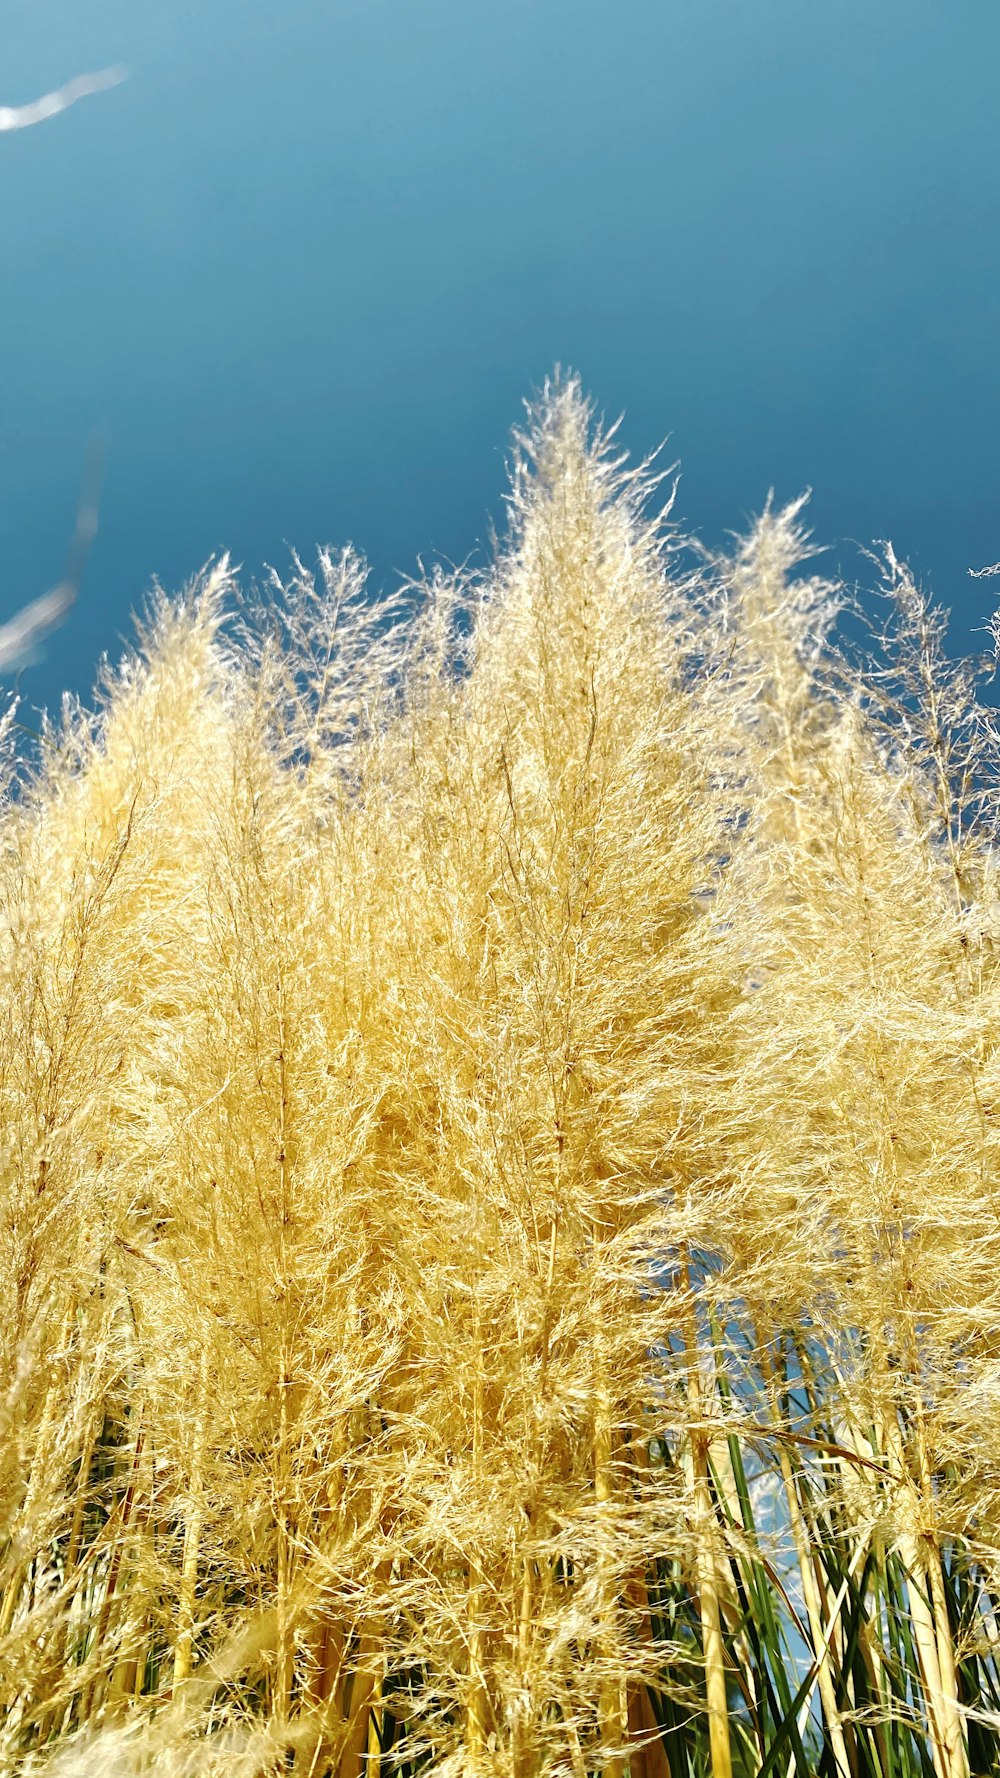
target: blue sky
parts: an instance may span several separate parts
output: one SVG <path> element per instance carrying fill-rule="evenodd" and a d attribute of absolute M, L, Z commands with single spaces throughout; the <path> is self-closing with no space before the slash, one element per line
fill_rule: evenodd
<path fill-rule="evenodd" d="M 888 535 L 956 614 L 956 642 L 966 646 L 1000 590 L 966 570 L 1000 558 L 1000 9 L 994 0 L 840 0 L 824 8 L 793 0 L 369 0 L 191 1 L 9 0 L 0 23 L 0 103 L 19 104 L 83 71 L 123 60 L 130 80 L 35 128 L 0 137 L 0 620 L 60 576 L 88 437 L 99 427 L 109 439 L 100 527 L 82 600 L 21 686 L 29 704 L 87 688 L 100 651 L 115 652 L 153 575 L 176 587 L 212 552 L 228 547 L 249 573 L 320 541 L 356 543 L 383 584 L 429 560 L 480 554 L 502 501 L 507 440 L 523 398 L 557 361 L 574 367 L 638 453 L 664 439 L 683 464 L 679 512 L 713 542 L 759 507 L 771 485 L 782 499 L 813 487 L 812 522 L 832 568 L 863 574 L 855 544 Z"/>

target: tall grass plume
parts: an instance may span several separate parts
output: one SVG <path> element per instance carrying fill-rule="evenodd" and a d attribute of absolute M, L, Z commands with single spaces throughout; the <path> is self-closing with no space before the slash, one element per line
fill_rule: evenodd
<path fill-rule="evenodd" d="M 225 559 L 147 610 L 136 651 L 104 676 L 93 712 L 68 702 L 29 759 L 6 724 L 0 887 L 0 1768 L 15 1774 L 296 1773 L 298 1778 L 537 1777 L 960 1778 L 995 1770 L 1000 1737 L 1000 1278 L 997 732 L 976 671 L 947 657 L 942 618 L 889 549 L 880 560 L 887 622 L 860 663 L 835 642 L 843 589 L 815 573 L 800 504 L 766 511 L 728 555 L 690 551 L 646 466 L 630 467 L 571 379 L 548 386 L 515 445 L 507 539 L 490 568 L 373 598 L 357 555 L 329 551 L 246 593 Z"/>

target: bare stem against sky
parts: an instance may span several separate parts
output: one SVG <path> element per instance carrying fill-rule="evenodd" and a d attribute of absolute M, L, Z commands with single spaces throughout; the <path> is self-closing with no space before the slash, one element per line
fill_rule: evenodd
<path fill-rule="evenodd" d="M 0 106 L 0 132 L 16 131 L 46 120 L 66 110 L 81 98 L 106 90 L 122 83 L 127 77 L 127 70 L 120 64 L 93 73 L 77 76 L 61 87 L 43 95 L 36 100 L 20 106 Z"/>

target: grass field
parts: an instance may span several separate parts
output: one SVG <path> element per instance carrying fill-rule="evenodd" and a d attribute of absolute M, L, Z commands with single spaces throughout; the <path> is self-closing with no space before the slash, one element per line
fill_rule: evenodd
<path fill-rule="evenodd" d="M 939 615 L 889 550 L 880 559 L 883 631 L 849 659 L 833 639 L 843 591 L 813 574 L 800 506 L 766 512 L 728 557 L 692 552 L 570 381 L 548 388 L 515 451 L 508 541 L 480 578 L 445 577 L 375 602 L 351 552 L 241 594 L 224 562 L 149 610 L 137 655 L 105 678 L 94 714 L 69 706 L 33 748 L 8 714 L 0 868 L 0 1771 L 113 1777 L 142 1773 L 655 1778 L 965 1778 L 1000 1766 L 1000 1238 L 997 734 L 974 667 L 949 660 Z"/>

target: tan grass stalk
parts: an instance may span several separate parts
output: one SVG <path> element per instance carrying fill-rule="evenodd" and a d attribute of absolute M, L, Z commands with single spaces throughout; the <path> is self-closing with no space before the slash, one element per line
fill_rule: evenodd
<path fill-rule="evenodd" d="M 177 1626 L 174 1643 L 171 1690 L 174 1697 L 179 1698 L 192 1669 L 193 1640 L 196 1610 L 196 1596 L 200 1543 L 205 1512 L 203 1490 L 209 1407 L 209 1353 L 206 1345 L 200 1357 L 193 1437 L 188 1478 L 181 1571 L 177 1610 Z"/>
<path fill-rule="evenodd" d="M 959 1704 L 958 1682 L 953 1641 L 944 1589 L 940 1543 L 936 1532 L 933 1482 L 928 1454 L 923 1405 L 918 1395 L 915 1407 L 917 1465 L 921 1500 L 920 1504 L 921 1534 L 919 1540 L 921 1560 L 920 1565 L 927 1582 L 934 1627 L 940 1685 L 940 1713 L 947 1760 L 952 1778 L 970 1778 L 966 1731 Z"/>
<path fill-rule="evenodd" d="M 719 1589 L 716 1517 L 712 1502 L 709 1475 L 709 1452 L 712 1435 L 708 1420 L 690 1252 L 684 1252 L 682 1282 L 685 1301 L 687 1410 L 690 1417 L 689 1433 L 693 1482 L 693 1504 L 696 1541 L 696 1566 L 705 1671 L 706 1700 L 710 1741 L 712 1778 L 732 1778 L 732 1757 L 729 1729 L 729 1706 Z"/>
<path fill-rule="evenodd" d="M 609 1514 L 615 1499 L 614 1468 L 614 1427 L 613 1404 L 608 1380 L 606 1353 L 601 1329 L 596 1326 L 593 1337 L 596 1377 L 594 1424 L 594 1495 L 598 1513 Z M 600 1734 L 604 1758 L 603 1769 L 609 1778 L 619 1778 L 627 1757 L 628 1725 L 627 1682 L 624 1674 L 619 1674 L 604 1679 L 599 1700 Z M 606 1660 L 610 1666 L 614 1660 L 617 1607 L 616 1591 L 604 1550 L 598 1553 L 600 1605 Z"/>
<path fill-rule="evenodd" d="M 487 1732 L 487 1697 L 483 1619 L 486 1601 L 485 1595 L 486 1581 L 478 1550 L 472 1549 L 469 1555 L 468 1632 L 468 1687 L 465 1708 L 465 1737 L 469 1772 L 477 1774 L 482 1768 Z M 477 1311 L 474 1318 L 473 1349 L 471 1353 L 472 1437 L 472 1466 L 477 1485 L 482 1487 L 484 1450 L 484 1386 L 481 1330 Z"/>

